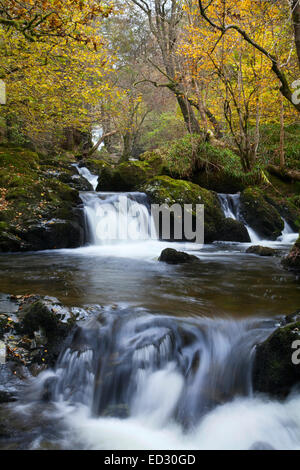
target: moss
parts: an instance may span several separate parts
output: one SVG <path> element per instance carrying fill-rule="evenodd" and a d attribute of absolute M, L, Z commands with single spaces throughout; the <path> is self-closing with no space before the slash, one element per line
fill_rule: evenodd
<path fill-rule="evenodd" d="M 252 188 L 248 188 L 241 193 L 241 212 L 247 224 L 249 225 L 262 237 L 273 240 L 277 239 L 281 234 L 284 227 L 283 221 L 277 209 L 266 200 L 261 190 L 257 186 Z"/>
<path fill-rule="evenodd" d="M 297 273 L 300 273 L 300 234 L 299 232 L 299 236 L 291 250 L 287 257 L 285 257 L 282 261 L 283 266 L 287 269 L 293 271 Z"/>
<path fill-rule="evenodd" d="M 207 243 L 219 239 L 219 230 L 222 223 L 225 220 L 220 205 L 218 198 L 216 194 L 197 185 L 184 180 L 176 180 L 166 176 L 158 176 L 150 180 L 140 188 L 149 196 L 152 203 L 174 205 L 176 202 L 182 206 L 185 204 L 193 204 L 194 208 L 193 214 L 195 217 L 195 204 L 204 204 L 204 220 L 205 242 Z"/>
<path fill-rule="evenodd" d="M 253 381 L 254 389 L 258 391 L 271 394 L 282 397 L 286 396 L 290 391 L 292 386 L 296 385 L 300 380 L 300 369 L 298 365 L 294 365 L 292 361 L 292 355 L 293 351 L 292 346 L 293 341 L 299 340 L 300 320 L 279 328 L 265 341 L 257 347 L 253 372 Z"/>
<path fill-rule="evenodd" d="M 84 161 L 84 166 L 89 169 L 90 172 L 94 174 L 100 174 L 103 169 L 106 168 L 110 167 L 110 164 L 105 161 L 106 160 L 91 158 L 89 158 Z"/>
<path fill-rule="evenodd" d="M 74 168 L 70 166 L 70 160 L 68 160 L 69 168 L 65 159 L 61 162 L 51 160 L 51 165 L 46 164 L 47 159 L 31 151 L 12 146 L 6 147 L 2 145 L 0 149 L 0 218 L 2 225 L 0 232 L 0 251 L 15 251 L 27 249 L 39 249 L 47 246 L 47 233 L 40 234 L 40 243 L 35 246 L 37 239 L 33 239 L 33 246 L 29 241 L 29 232 L 34 224 L 39 228 L 50 219 L 58 217 L 70 220 L 74 218 L 73 209 L 79 202 L 79 196 L 78 191 L 59 180 L 62 168 L 64 175 L 69 174 L 71 178 L 74 173 Z M 51 246 L 53 245 L 51 237 Z"/>
<path fill-rule="evenodd" d="M 146 161 L 132 161 L 121 163 L 115 167 L 117 168 L 107 167 L 102 170 L 99 177 L 98 190 L 107 191 L 133 191 L 138 189 L 144 182 L 155 174 L 155 169 Z"/>

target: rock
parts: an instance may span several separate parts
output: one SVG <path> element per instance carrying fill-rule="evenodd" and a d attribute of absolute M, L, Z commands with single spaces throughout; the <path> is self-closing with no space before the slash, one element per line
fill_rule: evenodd
<path fill-rule="evenodd" d="M 44 297 L 40 298 L 33 297 L 25 300 L 21 307 L 19 314 L 20 321 L 17 328 L 19 334 L 26 335 L 32 341 L 27 341 L 29 354 L 33 361 L 41 364 L 45 363 L 54 365 L 62 346 L 64 340 L 69 334 L 75 324 L 75 320 L 65 308 L 61 307 L 57 299 Z"/>
<path fill-rule="evenodd" d="M 0 198 L 1 202 L 0 223 L 0 252 L 35 250 L 58 248 L 76 247 L 82 245 L 84 229 L 84 219 L 79 192 L 87 184 L 76 177 L 77 172 L 69 157 L 60 156 L 57 161 L 55 156 L 47 158 L 39 155 L 26 149 L 1 145 L 0 150 Z"/>
<path fill-rule="evenodd" d="M 160 256 L 157 260 L 163 262 L 170 264 L 175 264 L 194 263 L 198 263 L 200 262 L 199 258 L 193 255 L 170 248 L 167 248 L 162 251 Z"/>
<path fill-rule="evenodd" d="M 166 204 L 170 206 L 174 204 L 178 204 L 183 208 L 184 204 L 193 204 L 193 209 L 192 213 L 194 220 L 196 213 L 196 204 L 204 204 L 204 225 L 205 243 L 210 243 L 216 240 L 220 240 L 219 235 L 219 231 L 225 219 L 216 193 L 206 190 L 195 184 L 182 180 L 176 180 L 166 176 L 160 176 L 151 179 L 140 189 L 149 196 L 151 202 L 159 205 Z M 183 236 L 182 240 L 186 240 Z"/>
<path fill-rule="evenodd" d="M 258 235 L 265 239 L 276 240 L 281 234 L 284 227 L 284 223 L 277 209 L 266 200 L 261 190 L 255 187 L 245 189 L 241 194 L 241 214 L 247 224 L 253 228 Z"/>
<path fill-rule="evenodd" d="M 300 233 L 299 236 L 297 240 L 287 257 L 285 257 L 282 261 L 282 265 L 287 269 L 292 271 L 296 273 L 300 273 Z"/>
<path fill-rule="evenodd" d="M 121 163 L 114 168 L 110 167 L 107 167 L 102 170 L 99 176 L 97 191 L 133 191 L 138 190 L 140 186 L 150 178 L 154 176 L 155 172 L 148 162 L 140 161 L 130 161 Z"/>
<path fill-rule="evenodd" d="M 296 351 L 292 347 L 293 342 L 296 340 L 300 341 L 300 311 L 285 318 L 281 326 L 274 331 L 263 343 L 257 345 L 256 350 L 253 368 L 253 387 L 255 391 L 266 393 L 281 398 L 287 396 L 293 386 L 300 384 L 300 364 L 294 364 L 292 361 L 292 354 Z"/>
<path fill-rule="evenodd" d="M 255 254 L 261 256 L 276 256 L 278 253 L 278 251 L 269 247 L 266 247 L 258 245 L 257 246 L 253 246 L 249 247 L 246 251 L 246 253 Z"/>
<path fill-rule="evenodd" d="M 228 241 L 246 243 L 251 241 L 249 234 L 245 226 L 242 222 L 230 218 L 226 218 L 220 225 L 218 236 L 218 240 L 223 241 Z"/>

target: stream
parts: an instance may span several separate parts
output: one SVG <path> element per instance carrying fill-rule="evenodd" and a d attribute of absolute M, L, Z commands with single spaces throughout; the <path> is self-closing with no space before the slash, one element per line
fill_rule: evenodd
<path fill-rule="evenodd" d="M 33 293 L 56 297 L 66 306 L 77 307 L 86 313 L 77 330 L 68 340 L 54 369 L 46 371 L 20 385 L 19 401 L 0 406 L 0 418 L 6 416 L 17 431 L 15 438 L 8 443 L 0 441 L 0 448 L 49 449 L 300 449 L 300 396 L 294 392 L 282 403 L 267 396 L 253 394 L 251 373 L 256 344 L 264 340 L 277 327 L 279 319 L 299 308 L 300 286 L 295 277 L 281 268 L 280 257 L 261 257 L 244 252 L 253 243 L 273 247 L 286 254 L 297 237 L 286 223 L 281 237 L 274 242 L 260 240 L 251 227 L 247 227 L 252 243 L 217 243 L 201 246 L 189 243 L 167 243 L 151 237 L 153 227 L 146 195 L 139 193 L 111 193 L 95 192 L 98 179 L 86 169 L 77 169 L 91 183 L 95 191 L 80 193 L 84 208 L 89 244 L 80 248 L 0 255 L 0 280 L 2 292 L 13 294 Z M 116 225 L 115 210 L 121 198 L 143 215 L 142 228 L 134 218 L 130 221 L 130 232 L 137 235 L 134 240 L 123 240 Z M 163 249 L 169 246 L 198 256 L 201 263 L 175 266 L 158 262 L 158 257 Z M 239 195 L 218 195 L 225 215 L 239 220 Z M 119 221 L 125 215 L 119 212 Z"/>

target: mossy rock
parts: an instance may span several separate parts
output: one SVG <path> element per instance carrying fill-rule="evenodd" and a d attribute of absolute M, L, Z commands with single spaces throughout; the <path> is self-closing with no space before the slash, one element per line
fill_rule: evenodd
<path fill-rule="evenodd" d="M 140 161 L 131 161 L 122 163 L 116 166 L 116 168 L 110 168 L 106 167 L 100 173 L 97 191 L 114 191 L 118 192 L 133 191 L 137 190 L 144 182 L 155 174 L 155 170 L 150 166 L 148 162 Z"/>
<path fill-rule="evenodd" d="M 216 240 L 219 240 L 219 230 L 225 219 L 216 193 L 207 190 L 195 184 L 182 180 L 177 180 L 173 179 L 168 176 L 159 176 L 153 178 L 141 187 L 141 191 L 145 192 L 149 196 L 151 203 L 159 204 L 160 205 L 165 204 L 169 205 L 178 204 L 182 207 L 186 204 L 193 204 L 193 216 L 196 217 L 196 204 L 204 204 L 204 225 L 205 243 L 209 243 Z"/>
<path fill-rule="evenodd" d="M 59 161 L 54 158 L 46 158 L 25 149 L 1 145 L 0 150 L 0 202 L 1 206 L 0 219 L 0 252 L 47 249 L 57 247 L 70 247 L 79 246 L 82 242 L 83 218 L 77 210 L 81 203 L 78 189 L 75 184 L 71 186 L 68 182 L 73 180 L 75 170 L 70 159 Z"/>
<path fill-rule="evenodd" d="M 80 164 L 80 166 L 84 166 L 93 174 L 99 175 L 102 171 L 104 168 L 108 168 L 112 166 L 107 162 L 105 160 L 92 158 L 87 158 L 89 159 L 84 160 L 82 164 Z"/>
<path fill-rule="evenodd" d="M 255 391 L 266 393 L 280 397 L 285 397 L 290 392 L 292 387 L 300 383 L 300 365 L 293 364 L 292 359 L 293 350 L 292 345 L 295 340 L 300 340 L 300 314 L 296 315 L 297 320 L 280 327 L 276 329 L 270 337 L 256 347 L 255 357 L 253 371 L 253 387 Z M 295 319 L 295 313 L 292 317 Z"/>
<path fill-rule="evenodd" d="M 300 273 L 300 232 L 298 238 L 287 257 L 285 257 L 282 261 L 282 265 L 287 269 L 292 271 L 296 273 Z"/>
<path fill-rule="evenodd" d="M 265 257 L 276 256 L 278 255 L 278 251 L 269 247 L 259 246 L 261 245 L 255 245 L 257 246 L 252 246 L 247 249 L 246 252 L 247 253 Z"/>
<path fill-rule="evenodd" d="M 234 242 L 247 243 L 251 241 L 249 234 L 245 226 L 242 222 L 230 218 L 226 218 L 219 227 L 218 234 L 218 241 L 229 241 Z"/>
<path fill-rule="evenodd" d="M 200 263 L 200 262 L 199 258 L 194 255 L 191 255 L 185 252 L 178 251 L 174 249 L 170 248 L 165 248 L 161 253 L 158 259 L 158 261 L 167 263 L 168 264 L 185 264 L 196 263 Z"/>
<path fill-rule="evenodd" d="M 284 223 L 277 209 L 265 199 L 262 191 L 256 187 L 248 188 L 241 193 L 241 213 L 245 221 L 250 227 L 254 229 L 257 234 L 263 238 L 272 240 L 276 240 L 281 234 L 284 228 Z"/>

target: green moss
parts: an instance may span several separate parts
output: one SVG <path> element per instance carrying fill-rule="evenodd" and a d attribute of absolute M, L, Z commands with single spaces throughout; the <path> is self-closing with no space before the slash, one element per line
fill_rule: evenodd
<path fill-rule="evenodd" d="M 264 342 L 257 347 L 253 376 L 255 389 L 261 392 L 270 393 L 277 396 L 284 396 L 288 394 L 292 386 L 299 382 L 300 378 L 300 368 L 292 363 L 292 355 L 293 351 L 292 346 L 292 342 L 299 339 L 300 321 L 297 321 L 279 328 Z"/>
<path fill-rule="evenodd" d="M 252 227 L 258 234 L 267 239 L 275 240 L 280 236 L 284 227 L 283 221 L 277 209 L 265 199 L 263 192 L 257 186 L 252 188 L 248 188 L 241 193 L 241 211 L 246 223 Z"/>
<path fill-rule="evenodd" d="M 193 204 L 194 208 L 193 215 L 195 215 L 195 204 L 204 204 L 204 223 L 205 239 L 206 243 L 219 239 L 219 228 L 224 220 L 224 216 L 221 210 L 218 198 L 216 194 L 197 185 L 184 180 L 176 180 L 166 176 L 159 176 L 151 179 L 141 187 L 141 190 L 145 192 L 149 197 L 152 203 L 172 205 L 176 203 L 182 206 L 185 204 Z"/>
<path fill-rule="evenodd" d="M 155 171 L 147 161 L 131 161 L 122 163 L 116 166 L 116 168 L 106 167 L 101 171 L 98 182 L 98 190 L 109 191 L 130 191 L 137 190 L 144 182 L 155 174 Z"/>

